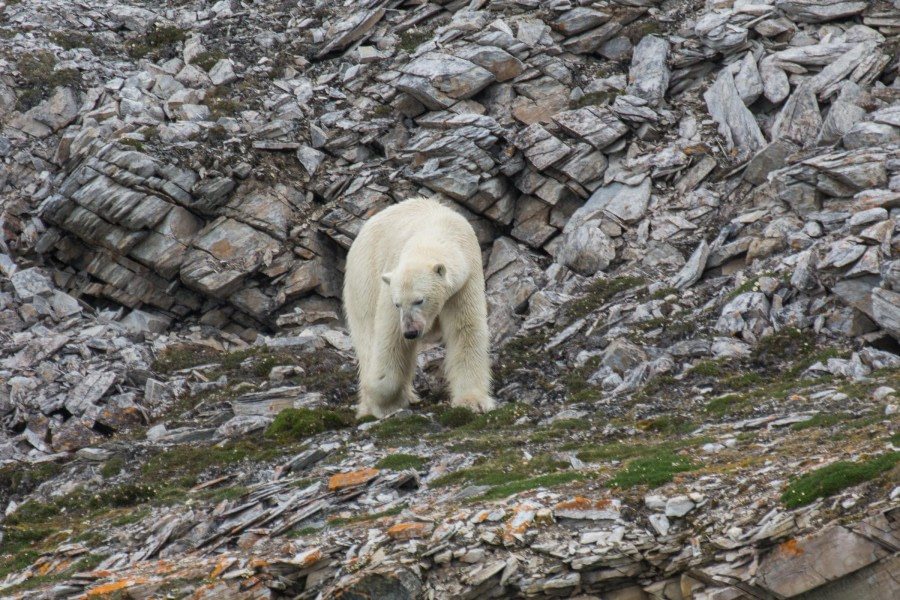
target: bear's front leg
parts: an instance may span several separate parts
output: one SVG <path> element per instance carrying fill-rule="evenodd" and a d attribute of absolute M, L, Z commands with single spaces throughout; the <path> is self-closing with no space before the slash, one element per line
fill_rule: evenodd
<path fill-rule="evenodd" d="M 446 354 L 444 370 L 450 386 L 451 405 L 465 407 L 478 412 L 487 412 L 496 408 L 496 403 L 490 394 L 491 381 L 488 331 L 483 294 L 478 295 L 477 291 L 470 291 L 471 296 L 467 298 L 464 290 L 460 295 L 460 301 L 446 305 L 441 317 Z"/>
<path fill-rule="evenodd" d="M 369 414 L 381 418 L 408 406 L 411 401 L 417 400 L 411 384 L 415 367 L 416 342 L 404 339 L 396 323 L 375 328 L 376 350 L 368 360 L 367 371 L 363 376 L 364 381 L 361 391 L 358 415 L 363 416 Z"/>

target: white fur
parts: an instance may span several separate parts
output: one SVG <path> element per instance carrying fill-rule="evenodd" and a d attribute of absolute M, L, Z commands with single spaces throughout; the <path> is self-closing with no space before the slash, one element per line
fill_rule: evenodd
<path fill-rule="evenodd" d="M 343 296 L 345 314 L 359 362 L 359 416 L 372 415 L 380 418 L 418 401 L 412 384 L 418 350 L 423 337 L 441 333 L 446 348 L 445 375 L 449 382 L 452 405 L 485 412 L 496 407 L 490 393 L 491 383 L 486 301 L 480 247 L 471 225 L 460 214 L 429 199 L 411 199 L 390 207 L 368 220 L 351 247 L 347 258 Z M 404 332 L 417 335 L 416 339 L 405 339 Z"/>

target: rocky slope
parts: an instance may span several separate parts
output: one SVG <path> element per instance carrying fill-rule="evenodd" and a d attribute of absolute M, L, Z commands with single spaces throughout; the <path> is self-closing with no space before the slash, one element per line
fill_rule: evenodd
<path fill-rule="evenodd" d="M 0 2 L 0 503 L 0 595 L 12 597 L 440 598 L 565 597 L 629 599 L 886 598 L 897 595 L 900 541 L 900 446 L 895 389 L 900 385 L 900 232 L 900 3 L 833 0 L 500 0 L 327 2 L 301 0 L 137 2 L 19 0 Z M 441 349 L 423 351 L 417 382 L 423 404 L 379 422 L 353 421 L 354 355 L 339 318 L 342 258 L 364 220 L 383 207 L 415 194 L 436 196 L 469 218 L 484 245 L 498 410 L 483 416 L 448 407 L 440 386 Z"/>

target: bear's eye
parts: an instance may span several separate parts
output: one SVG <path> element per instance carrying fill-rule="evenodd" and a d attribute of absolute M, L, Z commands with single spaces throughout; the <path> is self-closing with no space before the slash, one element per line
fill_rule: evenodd
<path fill-rule="evenodd" d="M 398 308 L 400 307 L 400 303 L 394 303 L 394 305 L 397 309 Z"/>
<path fill-rule="evenodd" d="M 423 304 L 424 303 L 424 299 L 420 299 L 413 302 L 414 307 L 415 306 L 419 306 Z"/>

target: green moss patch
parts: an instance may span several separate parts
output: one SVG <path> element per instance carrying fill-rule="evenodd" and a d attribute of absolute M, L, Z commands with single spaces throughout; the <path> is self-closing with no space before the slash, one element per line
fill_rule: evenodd
<path fill-rule="evenodd" d="M 380 518 L 397 515 L 407 508 L 406 504 L 394 508 L 375 513 L 367 513 L 355 515 L 347 518 L 337 517 L 329 520 L 327 525 L 337 527 L 349 525 L 357 523 L 376 520 Z"/>
<path fill-rule="evenodd" d="M 418 46 L 431 39 L 433 34 L 430 32 L 424 31 L 420 31 L 416 29 L 409 29 L 400 34 L 399 46 L 402 51 L 411 52 L 415 51 Z"/>
<path fill-rule="evenodd" d="M 100 470 L 100 474 L 105 478 L 113 477 L 121 472 L 125 464 L 125 459 L 120 456 L 114 456 L 104 463 Z"/>
<path fill-rule="evenodd" d="M 719 418 L 731 415 L 739 415 L 747 413 L 751 407 L 749 400 L 743 396 L 731 394 L 709 400 L 704 409 L 708 413 Z"/>
<path fill-rule="evenodd" d="M 501 499 L 520 492 L 543 487 L 548 488 L 575 481 L 583 481 L 587 479 L 586 475 L 579 473 L 569 472 L 544 475 L 528 479 L 495 486 L 482 495 L 471 500 L 490 500 Z"/>
<path fill-rule="evenodd" d="M 81 73 L 75 69 L 56 69 L 56 59 L 52 52 L 41 51 L 22 55 L 17 61 L 17 69 L 19 73 L 20 84 L 17 90 L 17 110 L 24 112 L 37 105 L 42 101 L 49 98 L 55 88 L 60 86 L 79 87 L 81 83 Z"/>
<path fill-rule="evenodd" d="M 651 431 L 668 435 L 687 434 L 697 428 L 696 423 L 686 417 L 678 415 L 667 415 L 637 422 L 637 427 L 645 431 Z"/>
<path fill-rule="evenodd" d="M 477 416 L 459 430 L 470 432 L 488 432 L 511 428 L 520 418 L 528 416 L 532 416 L 535 411 L 531 406 L 521 403 L 508 403 L 492 411 Z"/>
<path fill-rule="evenodd" d="M 705 377 L 721 377 L 723 374 L 723 362 L 716 360 L 706 360 L 698 363 L 691 368 L 689 374 Z"/>
<path fill-rule="evenodd" d="M 469 424 L 477 418 L 476 413 L 470 409 L 463 407 L 450 407 L 436 415 L 436 419 L 442 426 L 450 428 L 457 428 Z"/>
<path fill-rule="evenodd" d="M 827 497 L 849 487 L 857 485 L 873 479 L 890 470 L 900 461 L 900 452 L 893 452 L 859 463 L 843 462 L 836 462 L 793 479 L 780 499 L 789 508 L 794 508 L 805 505 L 819 498 Z"/>
<path fill-rule="evenodd" d="M 194 57 L 191 63 L 206 71 L 209 71 L 220 60 L 226 57 L 226 53 L 221 50 L 206 50 Z"/>
<path fill-rule="evenodd" d="M 232 86 L 224 85 L 219 85 L 208 90 L 203 102 L 210 108 L 211 118 L 214 121 L 224 117 L 230 117 L 234 115 L 244 108 L 242 104 L 235 96 L 237 92 Z"/>
<path fill-rule="evenodd" d="M 831 427 L 839 423 L 854 418 L 848 413 L 820 413 L 813 416 L 811 419 L 792 425 L 791 429 L 795 431 L 799 431 L 812 428 Z"/>
<path fill-rule="evenodd" d="M 286 537 L 291 538 L 302 538 L 307 536 L 312 535 L 322 530 L 324 528 L 320 527 L 309 526 L 296 530 L 289 531 L 286 535 Z"/>
<path fill-rule="evenodd" d="M 187 35 L 185 31 L 179 28 L 171 26 L 161 26 L 157 24 L 144 34 L 130 40 L 126 45 L 127 53 L 134 59 L 148 57 L 156 59 L 168 59 L 173 58 L 177 55 L 180 43 L 186 39 Z"/>
<path fill-rule="evenodd" d="M 697 465 L 693 464 L 689 457 L 679 455 L 672 452 L 661 452 L 657 455 L 633 459 L 626 466 L 609 481 L 609 486 L 624 488 L 640 485 L 646 485 L 650 487 L 657 487 L 671 481 L 678 473 L 697 469 Z"/>
<path fill-rule="evenodd" d="M 9 499 L 6 494 L 26 494 L 41 484 L 51 479 L 62 472 L 63 468 L 61 464 L 53 462 L 45 462 L 34 465 L 30 464 L 17 464 L 0 467 L 0 500 Z"/>
<path fill-rule="evenodd" d="M 568 462 L 558 460 L 548 453 L 539 454 L 526 461 L 521 453 L 517 451 L 507 451 L 482 460 L 479 464 L 450 473 L 434 480 L 430 485 L 437 487 L 455 484 L 489 485 L 494 486 L 517 482 L 568 468 Z"/>
<path fill-rule="evenodd" d="M 535 443 L 569 440 L 574 432 L 587 431 L 592 428 L 592 421 L 585 419 L 562 419 L 553 422 L 532 434 L 529 439 Z"/>
<path fill-rule="evenodd" d="M 378 439 L 389 442 L 396 442 L 412 440 L 420 437 L 435 430 L 437 425 L 426 416 L 418 414 L 388 418 L 379 422 L 369 430 Z"/>
<path fill-rule="evenodd" d="M 426 459 L 416 455 L 400 453 L 396 453 L 383 457 L 375 466 L 380 469 L 386 469 L 399 471 L 412 469 L 419 470 L 429 461 Z"/>
<path fill-rule="evenodd" d="M 641 277 L 621 277 L 612 279 L 597 279 L 590 283 L 583 296 L 572 302 L 567 307 L 567 314 L 573 318 L 579 318 L 587 315 L 605 304 L 616 295 L 627 290 L 643 285 L 646 280 Z"/>
<path fill-rule="evenodd" d="M 181 488 L 189 488 L 196 484 L 198 475 L 208 470 L 220 470 L 225 467 L 247 461 L 268 461 L 297 448 L 285 447 L 279 439 L 270 444 L 256 443 L 249 441 L 232 442 L 221 446 L 177 446 L 155 455 L 143 464 L 142 469 L 145 480 L 159 484 Z"/>
<path fill-rule="evenodd" d="M 272 424 L 266 429 L 265 436 L 271 438 L 276 438 L 284 440 L 300 440 L 326 431 L 350 427 L 354 423 L 351 411 L 338 411 L 326 409 L 316 409 L 300 408 L 282 410 L 276 417 Z"/>
<path fill-rule="evenodd" d="M 590 106 L 601 105 L 608 105 L 613 103 L 617 97 L 623 94 L 623 90 L 615 88 L 611 88 L 604 91 L 590 92 L 583 95 L 575 101 L 570 102 L 570 107 L 574 109 Z"/>

